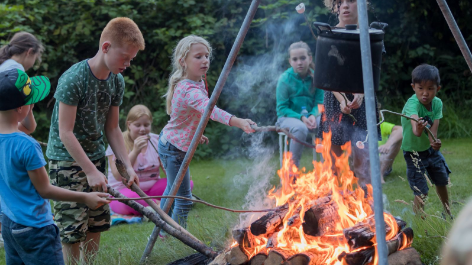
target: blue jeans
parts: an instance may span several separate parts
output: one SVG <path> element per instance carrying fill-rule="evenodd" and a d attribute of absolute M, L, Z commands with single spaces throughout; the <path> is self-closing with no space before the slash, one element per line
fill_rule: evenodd
<path fill-rule="evenodd" d="M 160 138 L 158 148 L 159 156 L 167 175 L 167 185 L 163 195 L 168 195 L 170 192 L 179 170 L 186 154 L 187 153 L 180 150 L 168 142 L 164 144 Z M 172 209 L 172 219 L 178 223 L 186 229 L 187 217 L 192 205 L 191 201 L 179 199 L 175 199 Z M 184 178 L 176 195 L 179 196 L 190 198 L 192 197 L 190 181 L 190 174 L 188 169 L 185 174 Z M 160 206 L 163 210 L 167 200 L 162 198 Z"/>
<path fill-rule="evenodd" d="M 61 243 L 60 244 L 59 230 L 56 225 L 52 224 L 41 228 L 28 227 L 14 222 L 5 215 L 3 215 L 2 224 L 2 234 L 4 241 L 4 246 L 6 258 L 6 263 L 10 265 L 23 264 L 33 264 L 37 265 L 41 264 L 46 265 L 64 264 L 64 262 Z"/>

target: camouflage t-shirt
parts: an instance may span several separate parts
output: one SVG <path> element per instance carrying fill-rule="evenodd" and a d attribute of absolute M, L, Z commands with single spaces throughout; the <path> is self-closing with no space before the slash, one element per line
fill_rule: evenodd
<path fill-rule="evenodd" d="M 109 77 L 105 80 L 97 79 L 93 74 L 87 62 L 89 60 L 84 60 L 74 65 L 65 72 L 60 78 L 54 96 L 56 101 L 51 119 L 51 124 L 47 150 L 46 154 L 48 158 L 53 160 L 74 161 L 62 142 L 59 136 L 58 118 L 59 108 L 59 103 L 62 102 L 68 105 L 77 106 L 77 113 L 73 132 L 89 159 L 93 161 L 101 158 L 105 156 L 105 145 L 103 139 L 103 129 L 110 106 L 121 106 L 124 90 L 124 80 L 121 74 L 117 74 L 110 73 Z"/>

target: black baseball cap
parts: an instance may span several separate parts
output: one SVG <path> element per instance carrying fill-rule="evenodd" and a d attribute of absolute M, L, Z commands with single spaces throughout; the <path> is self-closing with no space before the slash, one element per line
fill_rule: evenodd
<path fill-rule="evenodd" d="M 0 111 L 4 111 L 14 109 L 22 106 L 36 103 L 44 99 L 50 93 L 50 82 L 48 78 L 44 76 L 30 77 L 24 72 L 18 69 L 12 69 L 4 72 L 0 72 Z"/>

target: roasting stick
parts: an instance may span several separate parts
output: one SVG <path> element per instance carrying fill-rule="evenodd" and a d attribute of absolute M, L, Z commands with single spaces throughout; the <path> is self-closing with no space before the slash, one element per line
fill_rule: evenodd
<path fill-rule="evenodd" d="M 138 200 L 153 199 L 168 198 L 181 199 L 198 203 L 202 203 L 203 204 L 214 208 L 237 213 L 259 212 L 269 212 L 275 210 L 273 209 L 249 210 L 236 210 L 219 206 L 211 204 L 205 201 L 201 200 L 190 199 L 185 197 L 179 196 L 146 196 L 148 197 L 132 198 L 107 198 L 107 200 L 114 201 L 123 201 Z"/>
<path fill-rule="evenodd" d="M 380 112 L 381 120 L 377 125 L 378 126 L 379 126 L 385 121 L 384 117 L 383 112 L 385 112 L 400 116 L 410 120 L 414 120 L 415 122 L 419 123 L 419 120 L 408 116 L 403 114 L 394 112 L 389 110 L 384 109 L 379 111 Z M 433 139 L 436 143 L 437 141 L 437 139 L 432 132 L 428 127 L 424 127 Z"/>
<path fill-rule="evenodd" d="M 182 227 L 176 222 L 159 207 L 153 200 L 144 198 L 148 195 L 144 193 L 139 186 L 134 183 L 131 187 L 131 190 L 137 193 L 141 198 L 137 198 L 140 199 L 144 199 L 148 205 L 152 207 L 159 215 L 163 220 L 175 228 L 182 231 L 185 234 L 189 237 L 190 237 L 194 240 L 199 242 L 199 243 L 203 244 L 201 241 L 191 234 L 185 229 Z M 126 169 L 126 165 L 119 159 L 117 158 L 115 162 L 116 166 L 117 169 L 121 176 L 128 180 L 129 180 L 130 176 L 128 174 Z"/>
<path fill-rule="evenodd" d="M 337 92 L 342 95 L 345 101 L 346 107 L 348 103 L 348 100 L 345 94 L 340 92 Z M 353 115 L 349 113 L 350 114 L 346 114 L 352 118 L 354 122 L 357 122 L 357 120 Z"/>
<path fill-rule="evenodd" d="M 288 128 L 283 128 L 276 126 L 264 126 L 260 127 L 256 125 L 251 125 L 252 130 L 253 129 L 257 132 L 265 132 L 270 131 L 281 132 L 285 134 L 290 138 L 295 141 L 307 147 L 309 147 L 313 149 L 316 149 L 316 146 L 301 140 L 297 139 L 294 135 L 290 133 Z"/>
<path fill-rule="evenodd" d="M 195 240 L 190 236 L 186 233 L 186 230 L 175 228 L 167 223 L 159 217 L 157 213 L 145 208 L 144 206 L 134 201 L 126 201 L 128 200 L 122 202 L 140 213 L 148 217 L 150 221 L 151 221 L 168 233 L 181 241 L 185 244 L 202 253 L 209 257 L 214 257 L 218 254 L 213 251 L 211 247 L 207 246 L 201 242 Z M 122 199 L 126 199 L 125 196 L 108 185 L 108 192 L 114 197 Z"/>

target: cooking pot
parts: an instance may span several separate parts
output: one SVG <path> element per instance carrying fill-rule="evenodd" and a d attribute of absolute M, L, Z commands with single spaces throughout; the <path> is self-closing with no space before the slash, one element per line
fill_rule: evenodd
<path fill-rule="evenodd" d="M 360 31 L 356 25 L 346 25 L 346 28 L 334 28 L 325 23 L 313 22 L 318 31 L 315 58 L 315 63 L 314 86 L 326 90 L 353 93 L 364 93 L 360 40 Z M 374 87 L 374 90 L 378 90 L 381 68 L 381 61 L 383 45 L 384 31 L 380 29 L 374 28 L 369 29 L 371 49 Z"/>

